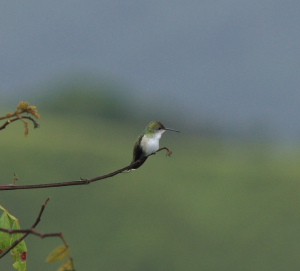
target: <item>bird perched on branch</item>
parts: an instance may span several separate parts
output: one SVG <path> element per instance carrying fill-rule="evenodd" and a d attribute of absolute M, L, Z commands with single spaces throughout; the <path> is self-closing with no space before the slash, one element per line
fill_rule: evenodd
<path fill-rule="evenodd" d="M 178 132 L 180 131 L 169 128 L 164 127 L 164 126 L 161 122 L 157 121 L 151 121 L 147 126 L 143 133 L 139 135 L 135 143 L 133 151 L 133 158 L 131 164 L 135 163 L 131 169 L 128 171 L 133 170 L 139 168 L 146 160 L 149 156 L 155 154 L 159 149 L 159 141 L 162 135 L 165 131 L 171 131 Z M 166 149 L 168 151 L 168 155 L 170 156 L 172 152 L 167 148 L 165 147 L 162 149 Z M 137 163 L 135 162 L 140 161 Z"/>

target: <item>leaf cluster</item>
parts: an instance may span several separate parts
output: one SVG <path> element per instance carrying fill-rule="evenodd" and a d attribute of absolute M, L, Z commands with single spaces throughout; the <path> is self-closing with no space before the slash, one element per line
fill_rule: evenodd
<path fill-rule="evenodd" d="M 49 233 L 43 234 L 36 231 L 35 228 L 41 220 L 42 214 L 50 198 L 49 197 L 43 205 L 35 222 L 30 229 L 21 230 L 19 220 L 9 213 L 5 208 L 0 205 L 0 209 L 2 209 L 3 213 L 0 218 L 0 258 L 4 257 L 9 251 L 14 261 L 13 267 L 19 271 L 26 271 L 27 253 L 27 248 L 24 239 L 30 234 L 38 236 L 41 238 L 52 237 L 58 237 L 62 240 L 63 244 L 52 251 L 49 255 L 46 260 L 47 263 L 51 263 L 59 261 L 68 258 L 66 262 L 65 262 L 59 267 L 58 271 L 75 271 L 73 263 L 73 259 L 70 254 L 69 247 L 62 233 Z"/>
<path fill-rule="evenodd" d="M 18 105 L 17 108 L 14 113 L 8 113 L 4 116 L 0 118 L 0 120 L 4 120 L 7 119 L 7 120 L 1 127 L 0 125 L 0 130 L 1 130 L 7 127 L 6 126 L 15 121 L 20 120 L 23 122 L 25 129 L 25 133 L 24 131 L 25 136 L 27 136 L 29 132 L 29 126 L 27 121 L 25 120 L 27 119 L 33 122 L 34 126 L 34 128 L 38 128 L 39 124 L 31 117 L 30 116 L 26 116 L 26 114 L 32 115 L 34 117 L 38 119 L 40 118 L 40 115 L 38 114 L 37 107 L 32 105 L 29 105 L 29 102 L 25 102 L 21 101 Z"/>

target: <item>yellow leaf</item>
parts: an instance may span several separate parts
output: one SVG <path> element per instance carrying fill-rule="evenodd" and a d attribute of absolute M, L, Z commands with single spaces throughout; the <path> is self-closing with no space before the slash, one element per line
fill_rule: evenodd
<path fill-rule="evenodd" d="M 28 102 L 20 102 L 17 108 L 19 109 L 23 109 L 23 110 L 27 108 L 29 104 Z"/>
<path fill-rule="evenodd" d="M 72 271 L 74 270 L 73 263 L 71 259 L 72 258 L 68 259 L 65 263 L 63 263 L 57 271 Z"/>
<path fill-rule="evenodd" d="M 54 262 L 59 261 L 63 259 L 69 255 L 69 251 L 68 246 L 64 245 L 61 245 L 53 250 L 48 256 L 46 260 L 46 262 Z"/>
<path fill-rule="evenodd" d="M 33 115 L 37 118 L 41 118 L 40 117 L 38 113 L 37 108 L 36 106 L 28 106 L 28 108 L 26 110 L 27 112 Z"/>

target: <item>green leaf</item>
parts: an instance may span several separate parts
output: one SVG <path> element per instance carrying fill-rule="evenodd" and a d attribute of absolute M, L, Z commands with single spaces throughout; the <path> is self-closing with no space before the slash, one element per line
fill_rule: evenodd
<path fill-rule="evenodd" d="M 27 248 L 24 240 L 23 239 L 20 243 L 11 250 L 11 254 L 13 258 L 14 262 L 13 267 L 17 269 L 19 271 L 24 271 L 26 270 L 27 254 Z M 19 235 L 19 239 L 22 235 L 18 234 L 14 234 L 12 240 L 11 238 L 11 243 L 15 242 L 18 238 L 14 238 L 14 235 L 18 236 Z"/>
<path fill-rule="evenodd" d="M 19 271 L 26 271 L 27 249 L 27 248 L 25 243 L 23 239 L 18 245 L 13 248 L 10 252 L 14 261 L 13 267 Z M 12 215 L 5 209 L 1 206 L 0 205 L 0 209 L 4 211 L 0 218 L 0 227 L 13 230 L 20 229 L 20 224 L 18 219 Z M 22 233 L 11 234 L 0 232 L 0 252 L 6 251 L 5 250 L 9 247 L 17 240 L 22 237 Z"/>
<path fill-rule="evenodd" d="M 13 265 L 13 267 L 19 271 L 26 271 L 26 262 L 16 261 Z"/>
<path fill-rule="evenodd" d="M 4 232 L 0 231 L 0 254 L 6 250 L 10 245 L 10 240 L 11 238 L 9 234 Z M 10 221 L 4 208 L 4 211 L 1 216 L 0 219 L 0 226 L 1 228 L 10 229 Z M 3 210 L 2 206 L 0 204 L 0 208 Z"/>
<path fill-rule="evenodd" d="M 61 245 L 53 250 L 49 255 L 46 260 L 46 262 L 54 262 L 59 261 L 69 256 L 69 251 L 68 246 L 64 245 Z"/>
<path fill-rule="evenodd" d="M 15 218 L 14 219 L 13 221 L 12 218 L 12 216 L 10 216 L 11 221 L 12 220 L 11 223 L 11 229 L 14 230 L 19 230 L 21 228 L 20 225 L 19 220 Z M 15 233 L 14 235 L 13 233 L 11 240 L 11 244 L 15 242 L 17 240 L 23 236 L 23 234 L 21 233 Z"/>

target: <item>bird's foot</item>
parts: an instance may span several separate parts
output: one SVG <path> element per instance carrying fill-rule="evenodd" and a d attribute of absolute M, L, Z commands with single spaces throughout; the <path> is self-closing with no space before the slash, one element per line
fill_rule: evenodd
<path fill-rule="evenodd" d="M 171 157 L 172 153 L 172 152 L 169 148 L 165 147 L 160 148 L 157 152 L 165 149 L 166 151 L 167 149 L 167 154 L 166 155 L 170 157 Z"/>

